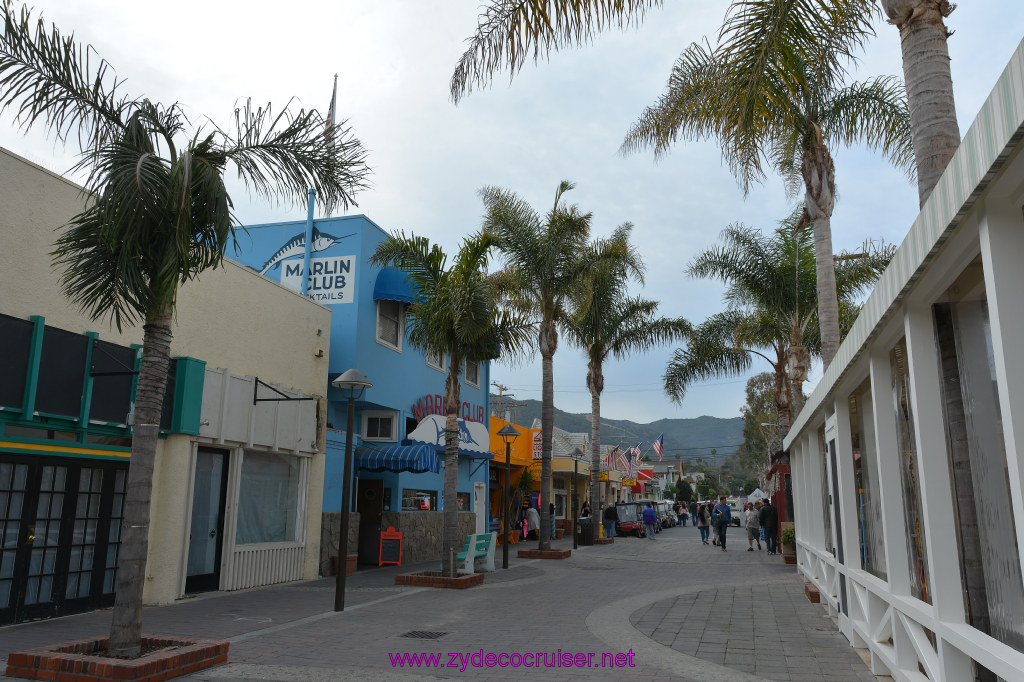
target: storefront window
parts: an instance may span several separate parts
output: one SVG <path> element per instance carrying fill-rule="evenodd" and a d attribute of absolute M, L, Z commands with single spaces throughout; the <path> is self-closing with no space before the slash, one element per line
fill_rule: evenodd
<path fill-rule="evenodd" d="M 864 570 L 882 579 L 887 579 L 882 518 L 880 509 L 878 471 L 875 448 L 875 436 L 872 412 L 872 403 L 870 379 L 863 382 L 849 399 L 856 502 L 858 517 L 861 565 Z"/>
<path fill-rule="evenodd" d="M 398 301 L 378 300 L 377 339 L 380 343 L 401 351 L 401 305 Z"/>
<path fill-rule="evenodd" d="M 918 460 L 915 440 L 913 411 L 909 393 L 909 371 L 905 338 L 901 339 L 890 353 L 893 395 L 898 441 L 903 503 L 906 527 L 905 532 L 907 540 L 912 596 L 930 603 L 928 585 L 928 572 L 926 548 L 925 528 L 922 520 Z"/>
<path fill-rule="evenodd" d="M 243 458 L 240 484 L 236 543 L 244 544 L 295 541 L 299 536 L 299 520 L 301 516 L 298 506 L 298 493 L 300 473 L 300 458 L 292 455 L 246 450 Z"/>
<path fill-rule="evenodd" d="M 470 511 L 471 504 L 470 497 L 470 493 L 466 492 L 457 493 L 457 499 L 459 511 Z"/>
<path fill-rule="evenodd" d="M 402 511 L 435 511 L 438 509 L 437 502 L 437 492 L 424 490 L 410 489 L 402 489 Z"/>
<path fill-rule="evenodd" d="M 956 527 L 965 597 L 969 621 L 977 629 L 1020 651 L 1024 651 L 1024 591 L 1012 503 L 982 262 L 979 256 L 962 273 L 933 308 L 943 392 L 944 419 L 953 481 L 957 519 Z"/>

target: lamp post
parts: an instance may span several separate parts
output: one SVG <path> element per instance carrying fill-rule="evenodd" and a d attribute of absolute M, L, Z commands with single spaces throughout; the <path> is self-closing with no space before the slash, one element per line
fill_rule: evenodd
<path fill-rule="evenodd" d="M 343 469 L 343 484 L 341 498 L 341 524 L 339 542 L 338 568 L 336 578 L 335 611 L 343 611 L 345 603 L 345 592 L 347 573 L 347 556 L 350 501 L 349 496 L 352 483 L 353 463 L 352 459 L 355 400 L 361 398 L 365 390 L 372 387 L 372 383 L 360 372 L 354 368 L 348 370 L 333 380 L 332 385 L 340 389 L 347 402 L 346 448 Z"/>
<path fill-rule="evenodd" d="M 503 505 L 502 522 L 503 546 L 502 569 L 508 569 L 508 551 L 509 537 L 508 518 L 509 514 L 508 495 L 510 484 L 510 451 L 511 445 L 520 434 L 509 422 L 496 433 L 502 438 L 505 444 L 505 482 L 503 489 L 502 501 Z"/>

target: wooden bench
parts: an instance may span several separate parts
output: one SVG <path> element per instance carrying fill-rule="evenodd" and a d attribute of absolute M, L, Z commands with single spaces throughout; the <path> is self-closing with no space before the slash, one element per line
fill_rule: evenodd
<path fill-rule="evenodd" d="M 467 536 L 463 551 L 457 554 L 457 559 L 464 573 L 475 573 L 474 563 L 477 558 L 484 558 L 484 572 L 491 572 L 495 570 L 494 561 L 494 552 L 496 541 L 496 534 L 492 532 L 483 534 L 472 534 Z"/>

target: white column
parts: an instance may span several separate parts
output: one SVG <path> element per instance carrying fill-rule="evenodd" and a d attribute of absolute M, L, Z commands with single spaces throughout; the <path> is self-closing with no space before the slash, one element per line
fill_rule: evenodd
<path fill-rule="evenodd" d="M 884 528 L 886 567 L 890 591 L 899 595 L 909 595 L 910 589 L 907 530 L 904 508 L 904 491 L 900 466 L 901 456 L 896 428 L 889 354 L 887 349 L 872 348 L 869 359 L 873 399 L 872 403 L 879 484 L 880 508 Z"/>
<path fill-rule="evenodd" d="M 1024 364 L 1020 356 L 1024 335 L 1024 268 L 1021 263 L 1024 252 L 1024 220 L 1019 205 L 1005 200 L 987 202 L 979 231 L 984 269 L 1000 413 L 1003 427 L 1007 469 L 1018 547 L 1024 547 L 1024 500 L 1021 493 L 1024 488 Z"/>
<path fill-rule="evenodd" d="M 935 340 L 934 320 L 930 305 L 908 305 L 904 317 L 909 373 L 910 391 L 914 413 L 914 425 L 918 456 L 922 522 L 925 526 L 929 579 L 929 591 L 938 618 L 953 622 L 966 622 L 955 525 L 956 521 L 953 502 L 939 368 Z"/>
<path fill-rule="evenodd" d="M 852 439 L 848 394 L 837 395 L 835 402 L 836 430 L 837 471 L 832 473 L 837 476 L 839 493 L 839 499 L 832 504 L 839 504 L 842 536 L 836 538 L 843 546 L 844 565 L 862 571 L 857 506 L 857 495 L 852 453 Z"/>

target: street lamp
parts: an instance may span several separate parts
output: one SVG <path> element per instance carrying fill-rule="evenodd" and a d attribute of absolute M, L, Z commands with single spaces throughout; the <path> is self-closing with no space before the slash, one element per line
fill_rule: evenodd
<path fill-rule="evenodd" d="M 335 611 L 344 611 L 347 570 L 348 531 L 349 525 L 349 510 L 350 506 L 349 495 L 352 483 L 352 472 L 353 468 L 352 455 L 354 420 L 354 401 L 362 397 L 366 389 L 371 388 L 373 384 L 360 372 L 354 368 L 348 370 L 333 380 L 331 384 L 341 390 L 343 397 L 347 399 L 346 447 L 343 468 L 343 485 L 341 497 L 341 522 L 339 544 L 338 568 L 336 578 Z"/>
<path fill-rule="evenodd" d="M 508 550 L 509 538 L 508 517 L 510 512 L 507 497 L 510 484 L 510 451 L 511 445 L 520 434 L 509 422 L 496 434 L 502 438 L 505 444 L 505 484 L 503 487 L 502 504 L 503 502 L 502 524 L 503 542 L 502 541 L 503 552 L 502 565 L 503 569 L 508 569 Z"/>

